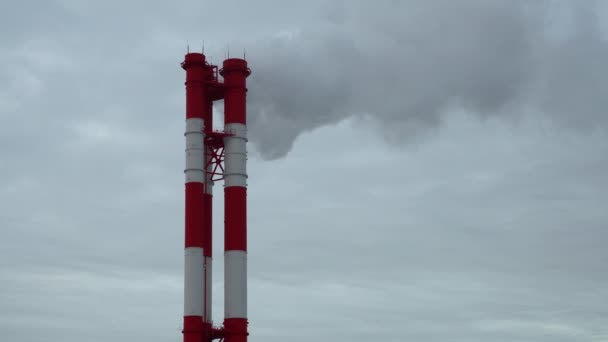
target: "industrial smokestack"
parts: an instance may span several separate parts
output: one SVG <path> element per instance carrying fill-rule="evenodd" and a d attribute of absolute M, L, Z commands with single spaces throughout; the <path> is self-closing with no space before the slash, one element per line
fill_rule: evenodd
<path fill-rule="evenodd" d="M 204 235 L 203 226 L 209 213 L 205 212 L 203 204 L 203 195 L 205 191 L 206 172 L 205 167 L 205 124 L 204 120 L 206 108 L 205 69 L 206 62 L 203 54 L 191 53 L 186 55 L 182 66 L 186 71 L 186 128 L 185 132 L 186 142 L 185 193 L 185 249 L 184 272 L 184 317 L 183 328 L 184 342 L 200 342 L 200 338 L 203 331 L 205 282 L 204 275 Z"/>
<path fill-rule="evenodd" d="M 246 184 L 247 137 L 246 130 L 246 78 L 251 74 L 244 59 L 226 59 L 220 73 L 217 67 L 206 62 L 204 54 L 188 52 L 182 65 L 186 72 L 186 157 L 185 236 L 184 327 L 183 332 L 184 342 L 206 342 L 221 338 L 228 342 L 243 342 L 247 340 L 247 301 Z M 214 181 L 225 180 L 225 279 L 225 318 L 222 327 L 213 327 L 212 312 L 212 193 Z M 225 99 L 225 132 L 212 131 L 212 115 L 213 101 Z M 218 81 L 219 73 L 224 77 L 224 83 Z"/>
<path fill-rule="evenodd" d="M 246 146 L 247 140 L 246 117 L 246 79 L 250 72 L 244 59 L 228 59 L 224 61 L 221 73 L 224 78 L 225 90 L 224 106 L 225 110 L 225 132 L 229 135 L 224 138 L 225 152 L 225 264 L 224 272 L 225 276 L 225 315 L 224 326 L 228 331 L 235 332 L 226 338 L 226 342 L 244 342 L 247 338 L 247 249 L 246 216 L 247 176 L 246 165 L 247 155 Z"/>

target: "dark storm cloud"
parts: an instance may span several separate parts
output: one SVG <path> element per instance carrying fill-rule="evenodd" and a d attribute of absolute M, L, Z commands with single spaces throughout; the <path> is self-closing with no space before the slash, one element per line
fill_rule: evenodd
<path fill-rule="evenodd" d="M 457 108 L 465 109 L 483 116 L 499 115 L 518 116 L 525 111 L 535 111 L 547 114 L 566 124 L 587 127 L 605 123 L 605 97 L 600 93 L 606 88 L 607 72 L 603 66 L 608 57 L 608 46 L 600 35 L 593 3 L 578 4 L 543 1 L 473 1 L 410 1 L 373 3 L 351 2 L 330 5 L 325 20 L 291 32 L 287 31 L 271 40 L 262 40 L 249 48 L 250 63 L 255 66 L 250 85 L 256 90 L 250 93 L 252 138 L 265 158 L 277 158 L 286 154 L 299 134 L 353 116 L 371 117 L 378 123 L 383 134 L 391 141 L 402 141 L 423 133 L 425 128 L 437 126 L 446 111 Z M 565 16 L 572 23 L 567 31 L 555 34 L 556 27 L 563 26 Z"/>

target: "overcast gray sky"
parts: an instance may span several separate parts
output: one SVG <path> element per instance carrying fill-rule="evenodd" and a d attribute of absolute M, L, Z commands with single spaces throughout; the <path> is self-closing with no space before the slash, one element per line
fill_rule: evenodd
<path fill-rule="evenodd" d="M 212 61 L 220 62 L 227 52 L 239 56 L 245 48 L 253 73 L 249 80 L 250 157 L 249 162 L 249 313 L 251 341 L 595 341 L 608 342 L 608 130 L 607 5 L 589 1 L 483 1 L 479 0 L 335 1 L 180 1 L 0 1 L 0 334 L 2 341 L 181 341 L 183 258 L 184 73 L 179 66 L 189 42 L 192 51 L 203 44 Z M 215 199 L 215 322 L 222 322 L 222 200 Z"/>

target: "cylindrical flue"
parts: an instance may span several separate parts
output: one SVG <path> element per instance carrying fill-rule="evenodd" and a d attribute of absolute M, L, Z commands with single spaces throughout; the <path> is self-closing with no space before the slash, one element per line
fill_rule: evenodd
<path fill-rule="evenodd" d="M 225 213 L 224 297 L 225 314 L 224 327 L 227 333 L 225 342 L 243 342 L 247 340 L 247 221 L 246 199 L 247 193 L 247 175 L 246 164 L 247 156 L 246 145 L 247 141 L 246 118 L 246 79 L 250 72 L 244 59 L 232 59 L 224 60 L 221 73 L 224 79 L 225 133 L 229 134 L 224 139 L 225 169 L 224 173 Z"/>
<path fill-rule="evenodd" d="M 205 279 L 204 262 L 204 238 L 203 226 L 205 222 L 207 213 L 203 210 L 203 195 L 205 191 L 205 121 L 206 103 L 205 80 L 205 56 L 199 53 L 190 53 L 185 56 L 182 66 L 186 71 L 186 128 L 185 132 L 186 142 L 185 193 L 185 245 L 184 290 L 184 317 L 183 330 L 184 342 L 200 342 L 203 328 Z"/>

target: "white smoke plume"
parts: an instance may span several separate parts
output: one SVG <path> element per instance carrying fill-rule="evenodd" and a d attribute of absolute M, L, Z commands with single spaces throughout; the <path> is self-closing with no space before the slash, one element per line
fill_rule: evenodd
<path fill-rule="evenodd" d="M 249 108 L 251 139 L 263 157 L 269 159 L 280 158 L 289 152 L 295 140 L 301 133 L 351 117 L 369 118 L 388 141 L 403 142 L 440 124 L 443 116 L 452 109 L 464 110 L 481 116 L 503 115 L 517 116 L 523 113 L 538 113 L 554 117 L 557 122 L 576 127 L 606 126 L 607 97 L 603 94 L 608 85 L 608 47 L 594 14 L 597 4 L 592 2 L 444 0 L 440 1 L 410 1 L 371 2 L 349 1 L 333 3 L 323 14 L 322 25 L 285 33 L 269 39 L 263 39 L 248 47 L 248 59 L 254 72 L 250 79 Z"/>

